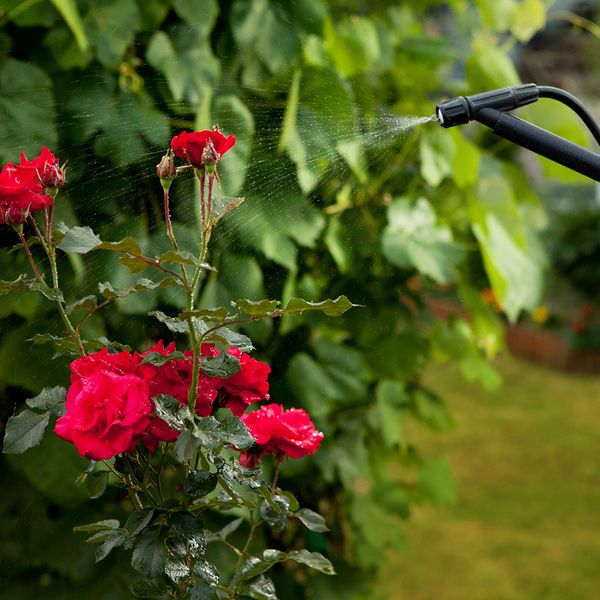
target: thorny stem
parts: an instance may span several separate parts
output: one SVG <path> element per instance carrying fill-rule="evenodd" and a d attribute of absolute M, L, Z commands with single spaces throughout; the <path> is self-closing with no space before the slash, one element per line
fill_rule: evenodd
<path fill-rule="evenodd" d="M 276 490 L 278 480 L 280 471 L 280 466 L 283 459 L 283 454 L 279 453 L 274 457 L 275 461 L 274 472 L 273 479 L 271 487 L 271 493 L 274 494 Z"/>
<path fill-rule="evenodd" d="M 167 235 L 169 238 L 176 251 L 180 251 L 179 250 L 178 244 L 174 234 L 171 219 L 169 205 L 169 189 L 163 189 L 163 200 L 164 216 L 166 225 Z"/>

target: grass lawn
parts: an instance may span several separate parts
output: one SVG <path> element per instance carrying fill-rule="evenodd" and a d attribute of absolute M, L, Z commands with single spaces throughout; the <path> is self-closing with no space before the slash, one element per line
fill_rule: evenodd
<path fill-rule="evenodd" d="M 435 436 L 411 430 L 412 437 L 421 441 L 421 446 L 448 458 L 456 476 L 459 498 L 451 508 L 418 507 L 406 527 L 409 548 L 406 553 L 390 555 L 380 577 L 379 586 L 387 600 L 583 600 L 600 598 L 600 377 L 568 375 L 504 355 L 496 364 L 506 381 L 499 392 L 489 393 L 465 382 L 453 368 L 441 366 L 428 374 L 427 383 L 448 400 L 456 420 L 456 430 Z"/>

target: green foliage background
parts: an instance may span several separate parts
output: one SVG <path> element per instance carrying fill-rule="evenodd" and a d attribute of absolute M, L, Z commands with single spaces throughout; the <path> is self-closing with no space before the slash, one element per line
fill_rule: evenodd
<path fill-rule="evenodd" d="M 334 579 L 279 573 L 282 598 L 375 598 L 369 582 L 388 549 L 403 547 L 402 523 L 415 503 L 451 503 L 456 495 L 447 463 L 414 446 L 405 433 L 405 421 L 412 419 L 437 432 L 453 425 L 444 400 L 421 384 L 422 369 L 431 361 L 458 360 L 465 376 L 492 388 L 500 379 L 487 360 L 503 345 L 497 316 L 480 299 L 479 290 L 490 284 L 511 319 L 536 306 L 543 288 L 545 253 L 536 236 L 545 223 L 543 208 L 520 168 L 511 159 L 511 149 L 477 128 L 447 131 L 431 123 L 408 129 L 401 115 L 429 116 L 440 98 L 518 83 L 518 75 L 507 53 L 515 42 L 525 42 L 546 23 L 543 0 L 420 2 L 293 0 L 61 0 L 30 2 L 3 0 L 0 19 L 0 161 L 18 160 L 19 150 L 34 156 L 45 143 L 68 165 L 68 181 L 57 207 L 58 216 L 69 225 L 89 224 L 107 241 L 134 234 L 145 248 L 168 248 L 162 229 L 160 187 L 153 170 L 173 133 L 218 124 L 226 134 L 234 132 L 239 141 L 220 166 L 223 196 L 246 196 L 245 203 L 225 219 L 210 256 L 221 275 L 203 282 L 203 303 L 224 306 L 233 298 L 331 298 L 343 293 L 362 306 L 335 320 L 313 315 L 248 326 L 247 330 L 273 368 L 272 399 L 307 408 L 327 439 L 316 456 L 286 464 L 282 476 L 286 486 L 328 518 L 331 535 L 310 534 L 306 546 L 329 554 L 341 576 Z M 36 450 L 2 462 L 0 597 L 66 597 L 124 598 L 128 573 L 117 558 L 95 570 L 89 549 L 70 533 L 72 525 L 129 509 L 116 494 L 86 504 L 86 492 L 73 483 L 84 466 L 71 448 L 51 436 Z M 64 359 L 52 360 L 51 346 L 31 344 L 34 332 L 54 332 L 48 318 L 53 308 L 43 297 L 9 295 L 0 300 L 0 396 L 4 421 L 25 398 L 47 385 L 66 384 L 68 370 Z M 87 336 L 103 336 L 138 347 L 168 334 L 145 316 L 150 309 L 175 310 L 181 301 L 161 288 L 118 301 L 119 311 L 89 320 Z M 62 287 L 70 300 L 95 292 L 95 280 L 131 286 L 133 276 L 111 256 L 98 253 L 62 261 Z M 423 293 L 437 285 L 455 285 L 473 319 L 434 322 L 427 311 Z M 178 239 L 197 247 L 196 212 L 192 187 L 175 181 L 174 209 Z M 28 270 L 11 229 L 0 231 L 0 278 L 9 280 Z M 547 163 L 550 175 L 570 177 Z"/>

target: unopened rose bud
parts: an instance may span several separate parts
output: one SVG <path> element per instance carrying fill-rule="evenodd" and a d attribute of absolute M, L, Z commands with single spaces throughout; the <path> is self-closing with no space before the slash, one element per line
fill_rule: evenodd
<path fill-rule="evenodd" d="M 202 153 L 202 162 L 206 169 L 208 175 L 211 176 L 214 174 L 217 165 L 221 157 L 211 140 L 208 140 L 206 143 Z"/>
<path fill-rule="evenodd" d="M 172 181 L 177 175 L 177 172 L 174 160 L 174 154 L 172 150 L 168 150 L 159 163 L 156 168 L 158 177 L 160 178 L 161 184 L 164 189 L 169 189 Z"/>
<path fill-rule="evenodd" d="M 48 161 L 44 165 L 39 175 L 42 185 L 46 188 L 53 189 L 57 189 L 63 186 L 66 180 L 64 167 L 59 166 L 58 162 L 52 162 Z"/>

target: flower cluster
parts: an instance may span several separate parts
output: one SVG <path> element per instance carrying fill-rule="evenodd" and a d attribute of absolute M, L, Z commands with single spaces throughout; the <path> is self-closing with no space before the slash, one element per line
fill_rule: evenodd
<path fill-rule="evenodd" d="M 60 166 L 58 160 L 48 148 L 43 147 L 41 154 L 30 161 L 22 152 L 19 164 L 9 163 L 3 166 L 0 172 L 0 224 L 22 224 L 31 213 L 43 210 L 54 204 L 51 196 L 47 195 L 46 190 L 58 188 L 62 186 L 65 180 L 64 171 Z"/>
<path fill-rule="evenodd" d="M 80 455 L 93 460 L 103 460 L 121 453 L 134 450 L 140 442 L 152 453 L 159 441 L 174 442 L 179 432 L 172 429 L 155 414 L 152 398 L 162 394 L 172 395 L 183 407 L 188 401 L 188 392 L 192 379 L 192 352 L 184 352 L 186 358 L 169 361 L 159 367 L 143 361 L 151 353 L 166 355 L 176 352 L 174 342 L 166 346 L 161 341 L 145 353 L 122 352 L 109 354 L 107 349 L 77 359 L 71 363 L 71 385 L 67 393 L 66 414 L 57 420 L 55 431 L 60 437 L 74 444 Z M 234 348 L 228 351 L 240 360 L 240 370 L 230 378 L 210 377 L 201 371 L 199 380 L 196 410 L 199 416 L 208 416 L 219 407 L 226 407 L 239 417 L 251 403 L 269 398 L 267 377 L 271 368 Z M 202 356 L 216 357 L 220 352 L 213 344 L 203 344 Z"/>

